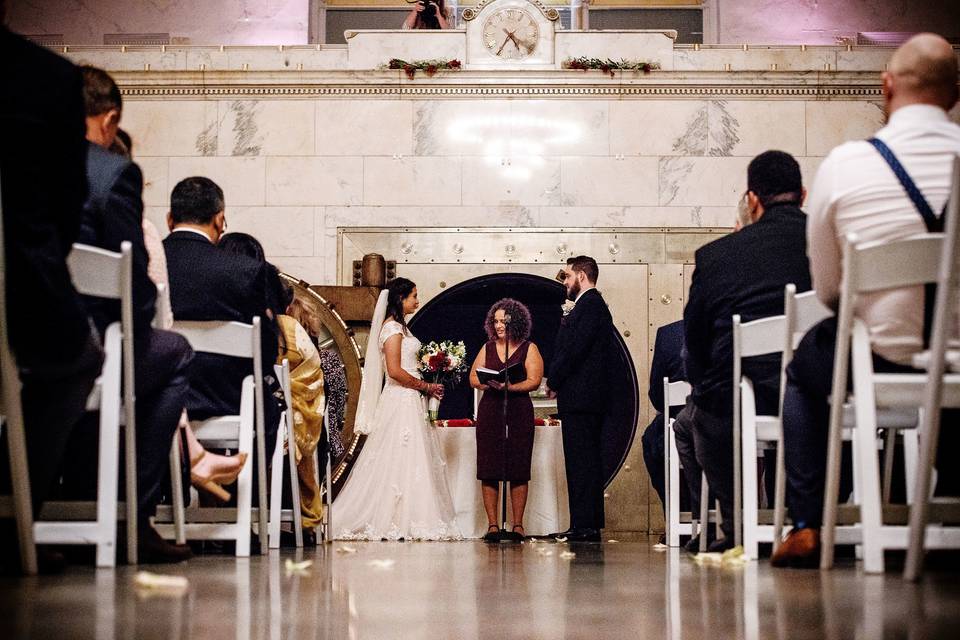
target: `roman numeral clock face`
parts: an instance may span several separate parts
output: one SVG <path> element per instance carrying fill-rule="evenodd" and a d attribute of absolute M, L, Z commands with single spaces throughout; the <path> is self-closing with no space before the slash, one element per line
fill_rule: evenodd
<path fill-rule="evenodd" d="M 536 22 L 531 15 L 522 9 L 510 8 L 493 13 L 484 23 L 482 31 L 483 43 L 486 49 L 499 59 L 514 60 L 520 60 L 531 56 L 537 48 L 539 37 L 539 30 Z"/>

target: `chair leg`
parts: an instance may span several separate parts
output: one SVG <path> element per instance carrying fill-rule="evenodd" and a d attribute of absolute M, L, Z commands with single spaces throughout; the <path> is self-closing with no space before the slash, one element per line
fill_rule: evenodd
<path fill-rule="evenodd" d="M 286 436 L 286 429 L 282 426 L 278 431 L 276 444 L 272 458 L 269 514 L 269 547 L 277 550 L 280 546 L 281 516 L 282 476 L 283 452 L 283 447 Z M 258 513 L 263 513 L 263 507 Z"/>
<path fill-rule="evenodd" d="M 749 415 L 745 415 L 742 424 L 742 457 L 741 464 L 743 514 L 741 520 L 743 529 L 742 540 L 745 555 L 750 559 L 758 559 L 758 497 L 757 458 L 757 445 L 755 424 L 751 420 Z"/>
<path fill-rule="evenodd" d="M 299 475 L 297 466 L 295 449 L 296 445 L 292 434 L 288 436 L 288 448 L 287 463 L 289 474 L 289 479 L 291 486 L 292 515 L 295 543 L 297 548 L 301 548 L 304 546 L 303 533 L 303 526 L 299 480 Z"/>
<path fill-rule="evenodd" d="M 884 468 L 882 482 L 882 505 L 889 505 L 892 491 L 892 481 L 894 466 L 894 458 L 896 446 L 896 430 L 892 429 L 885 430 L 884 445 L 884 456 L 883 460 Z"/>
<path fill-rule="evenodd" d="M 913 504 L 916 496 L 915 485 L 917 478 L 917 469 L 920 445 L 919 440 L 919 429 L 911 429 L 902 432 L 904 455 L 906 498 L 908 504 Z"/>
<path fill-rule="evenodd" d="M 709 525 L 709 489 L 707 481 L 706 474 L 702 472 L 701 477 L 700 519 L 701 525 L 701 530 L 699 538 L 699 552 L 705 552 L 707 548 L 707 540 Z"/>
<path fill-rule="evenodd" d="M 785 455 L 782 434 L 782 429 L 780 440 L 777 445 L 776 456 L 774 520 L 773 545 L 773 550 L 775 553 L 782 539 L 786 513 L 785 500 Z"/>
<path fill-rule="evenodd" d="M 269 539 L 268 522 L 269 506 L 268 479 L 266 465 L 267 461 L 264 430 L 258 426 L 255 431 L 255 444 L 260 462 L 257 466 L 258 482 L 259 482 L 258 491 L 259 504 L 258 509 L 258 529 L 260 541 L 260 553 L 265 556 L 268 552 L 268 545 Z"/>
<path fill-rule="evenodd" d="M 185 512 L 183 494 L 180 441 L 180 429 L 177 430 L 174 436 L 169 456 L 173 510 L 175 540 L 177 544 L 185 544 L 186 540 L 185 529 Z"/>
<path fill-rule="evenodd" d="M 666 499 L 667 503 L 666 508 L 667 515 L 666 522 L 666 535 L 668 547 L 679 547 L 679 467 L 676 449 L 675 438 L 672 428 L 667 427 L 665 436 L 666 462 L 665 467 L 667 472 Z M 672 424 L 672 419 L 667 421 Z"/>
<path fill-rule="evenodd" d="M 9 397 L 13 394 L 19 395 L 21 386 L 6 379 L 8 362 L 3 362 L 4 378 L 3 389 L 5 404 L 4 408 L 7 413 L 5 424 L 8 437 L 8 451 L 11 474 L 13 499 L 22 569 L 25 575 L 35 575 L 37 571 L 37 561 L 34 537 L 33 517 L 25 436 L 20 408 L 19 397 Z"/>
<path fill-rule="evenodd" d="M 326 463 L 326 476 L 325 480 L 326 490 L 326 496 L 325 533 L 325 541 L 332 542 L 335 535 L 335 531 L 332 516 L 333 512 L 332 505 L 334 501 L 332 491 L 332 462 L 331 457 L 328 453 Z"/>

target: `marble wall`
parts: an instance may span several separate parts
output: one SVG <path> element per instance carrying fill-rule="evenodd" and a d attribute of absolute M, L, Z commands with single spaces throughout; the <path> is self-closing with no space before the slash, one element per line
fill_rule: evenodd
<path fill-rule="evenodd" d="M 795 154 L 809 183 L 822 156 L 843 140 L 865 136 L 882 124 L 882 110 L 872 102 L 787 100 L 645 100 L 365 99 L 290 100 L 127 100 L 122 125 L 133 135 L 136 158 L 144 170 L 146 214 L 163 227 L 171 188 L 183 177 L 206 174 L 226 191 L 228 229 L 252 233 L 262 240 L 271 259 L 284 269 L 313 283 L 335 283 L 337 227 L 387 226 L 598 227 L 731 227 L 736 203 L 745 186 L 745 166 L 755 154 L 774 147 Z"/>

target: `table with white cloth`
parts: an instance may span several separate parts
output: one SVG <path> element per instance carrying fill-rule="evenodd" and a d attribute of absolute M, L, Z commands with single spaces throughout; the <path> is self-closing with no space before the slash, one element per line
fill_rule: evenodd
<path fill-rule="evenodd" d="M 561 426 L 537 426 L 535 430 L 528 495 L 523 524 L 527 535 L 543 535 L 568 529 L 569 523 L 568 499 L 562 442 Z M 475 427 L 436 427 L 440 446 L 446 463 L 447 477 L 461 534 L 468 538 L 480 538 L 487 532 L 487 519 L 482 503 L 481 484 L 477 477 L 477 453 Z"/>

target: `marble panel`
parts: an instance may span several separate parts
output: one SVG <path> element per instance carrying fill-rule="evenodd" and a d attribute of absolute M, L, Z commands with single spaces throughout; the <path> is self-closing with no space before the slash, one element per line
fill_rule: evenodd
<path fill-rule="evenodd" d="M 334 230 L 339 227 L 402 227 L 406 226 L 429 227 L 476 227 L 481 220 L 484 227 L 526 227 L 537 226 L 537 208 L 521 206 L 493 206 L 487 207 L 465 206 L 435 206 L 413 207 L 387 206 L 361 206 L 357 207 L 327 207 L 324 228 Z"/>
<path fill-rule="evenodd" d="M 326 260 L 323 256 L 300 257 L 280 256 L 273 256 L 267 255 L 268 260 L 284 273 L 305 281 L 312 285 L 335 284 L 335 270 L 332 278 L 328 280 Z"/>
<path fill-rule="evenodd" d="M 170 191 L 171 187 L 168 185 L 169 159 L 158 157 L 134 157 L 135 161 L 139 166 L 143 174 L 144 183 L 143 188 L 143 201 L 145 206 L 169 207 Z M 138 151 L 135 146 L 134 151 Z"/>
<path fill-rule="evenodd" d="M 722 100 L 700 101 L 630 100 L 610 102 L 611 154 L 699 156 L 752 156 L 772 148 L 780 149 L 801 156 L 805 149 L 804 101 L 769 101 L 765 102 Z"/>
<path fill-rule="evenodd" d="M 363 186 L 363 159 L 358 157 L 272 157 L 266 159 L 266 202 L 271 205 L 343 205 L 360 204 Z"/>
<path fill-rule="evenodd" d="M 465 32 L 456 30 L 432 31 L 366 30 L 346 31 L 349 65 L 350 69 L 375 69 L 394 58 L 409 60 L 426 60 L 433 59 L 466 61 L 466 39 Z M 403 71 L 397 71 L 398 75 L 402 75 Z"/>
<path fill-rule="evenodd" d="M 685 206 L 736 206 L 746 186 L 746 168 L 751 158 L 745 157 L 717 158 L 677 157 L 660 158 L 660 175 L 659 205 Z"/>
<path fill-rule="evenodd" d="M 215 156 L 218 149 L 218 107 L 217 102 L 198 100 L 143 101 L 127 100 L 124 104 L 121 126 L 132 135 L 135 157 L 152 156 Z"/>
<path fill-rule="evenodd" d="M 414 102 L 397 100 L 323 100 L 315 102 L 316 154 L 323 156 L 358 155 L 366 156 L 389 155 L 410 155 L 413 151 L 413 118 Z"/>
<path fill-rule="evenodd" d="M 314 252 L 314 207 L 286 207 L 263 206 L 259 207 L 230 207 L 227 212 L 228 232 L 244 232 L 256 237 L 263 245 L 265 253 L 269 256 L 286 256 L 295 257 L 312 256 Z"/>
<path fill-rule="evenodd" d="M 167 215 L 169 212 L 169 206 L 159 207 L 161 206 L 144 206 L 144 218 L 150 220 L 156 227 L 162 240 L 169 234 L 167 222 Z"/>
<path fill-rule="evenodd" d="M 883 126 L 884 116 L 881 106 L 873 103 L 858 101 L 824 101 L 806 103 L 807 154 L 817 156 L 826 155 L 834 147 L 846 141 L 868 138 Z"/>
<path fill-rule="evenodd" d="M 801 173 L 804 186 L 809 191 L 813 185 L 818 169 L 824 158 L 821 155 L 816 157 L 801 157 L 797 159 L 801 169 Z"/>
<path fill-rule="evenodd" d="M 509 139 L 512 127 L 511 112 L 511 100 L 435 100 L 413 102 L 413 153 L 419 156 L 484 155 L 494 139 Z M 497 146 L 504 146 L 502 140 Z"/>
<path fill-rule="evenodd" d="M 292 156 L 314 154 L 315 107 L 313 101 L 271 100 L 246 100 L 242 101 L 220 101 L 219 106 L 218 154 L 226 156 L 242 156 L 275 155 Z"/>
<path fill-rule="evenodd" d="M 538 227 L 618 228 L 625 227 L 724 228 L 733 226 L 736 213 L 735 206 L 639 206 L 635 207 L 597 206 L 564 206 L 562 207 L 539 207 L 538 212 Z"/>
<path fill-rule="evenodd" d="M 747 51 L 733 48 L 703 49 L 697 51 L 690 49 L 675 50 L 673 54 L 674 70 L 681 71 L 725 70 L 725 65 L 729 64 L 732 71 L 743 71 L 748 70 L 759 71 L 770 70 L 775 63 L 777 71 L 812 71 L 823 70 L 828 63 L 831 69 L 836 69 L 836 50 L 828 48 L 810 48 L 805 51 L 797 49 L 751 48 Z"/>
<path fill-rule="evenodd" d="M 363 174 L 363 204 L 404 206 L 421 205 L 461 205 L 461 160 L 457 158 L 431 156 L 398 158 L 368 157 L 364 159 Z"/>
<path fill-rule="evenodd" d="M 673 69 L 673 39 L 663 32 L 639 31 L 622 31 L 606 30 L 602 32 L 594 31 L 563 31 L 556 32 L 555 55 L 557 68 L 561 68 L 562 62 L 569 58 L 584 57 L 617 60 L 621 59 L 658 62 L 664 70 Z"/>
<path fill-rule="evenodd" d="M 265 158 L 249 157 L 228 157 L 206 158 L 172 157 L 170 161 L 168 186 L 172 190 L 179 181 L 187 177 L 196 176 L 208 177 L 219 185 L 223 191 L 228 214 L 232 206 L 261 206 L 265 204 L 265 176 L 266 162 Z"/>
<path fill-rule="evenodd" d="M 876 49 L 860 49 L 853 51 L 839 51 L 836 53 L 837 63 L 836 70 L 842 71 L 883 71 L 894 51 L 894 48 L 878 48 Z"/>
<path fill-rule="evenodd" d="M 64 55 L 72 62 L 78 65 L 91 65 L 108 71 L 135 70 L 141 71 L 146 69 L 149 64 L 149 71 L 174 71 L 187 69 L 187 52 L 183 50 L 172 50 L 162 51 L 158 48 L 154 50 L 131 50 L 123 51 L 115 48 L 70 50 L 68 47 L 68 53 Z"/>
<path fill-rule="evenodd" d="M 609 102 L 602 100 L 580 101 L 533 100 L 511 101 L 510 120 L 510 145 L 520 147 L 520 155 L 526 155 L 522 149 L 527 148 L 530 155 L 567 156 L 572 155 L 609 155 L 610 149 Z"/>
<path fill-rule="evenodd" d="M 658 159 L 650 157 L 639 158 L 635 157 L 606 158 L 583 157 L 562 157 L 561 164 L 561 184 L 562 204 L 571 206 L 619 205 L 624 206 L 654 205 L 658 204 Z"/>
<path fill-rule="evenodd" d="M 463 159 L 463 205 L 504 205 L 508 206 L 561 205 L 561 171 L 559 158 L 536 156 L 514 156 L 501 159 L 490 157 L 467 157 Z"/>

